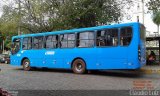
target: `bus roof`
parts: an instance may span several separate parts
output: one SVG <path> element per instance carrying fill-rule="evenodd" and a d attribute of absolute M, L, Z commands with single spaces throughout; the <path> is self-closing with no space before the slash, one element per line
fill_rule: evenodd
<path fill-rule="evenodd" d="M 113 28 L 117 27 L 130 26 L 137 24 L 141 24 L 138 22 L 131 22 L 129 23 L 123 23 L 119 24 L 107 25 L 97 26 L 93 27 L 81 28 L 76 29 L 64 30 L 57 31 L 47 32 L 38 33 L 32 34 L 28 34 L 17 36 L 13 36 L 13 38 L 29 37 L 34 36 L 40 36 L 53 34 L 57 34 L 72 33 L 77 32 L 90 31 L 103 29 L 108 28 Z"/>

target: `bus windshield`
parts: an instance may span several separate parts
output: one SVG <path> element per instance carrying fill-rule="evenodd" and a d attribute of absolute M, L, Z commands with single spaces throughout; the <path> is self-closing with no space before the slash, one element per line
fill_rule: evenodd
<path fill-rule="evenodd" d="M 12 54 L 16 54 L 20 49 L 20 39 L 17 39 L 17 38 L 13 40 L 12 44 L 12 48 L 11 52 Z"/>

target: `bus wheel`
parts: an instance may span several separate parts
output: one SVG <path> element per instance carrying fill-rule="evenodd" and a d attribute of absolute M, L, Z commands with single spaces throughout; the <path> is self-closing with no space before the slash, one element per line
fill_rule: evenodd
<path fill-rule="evenodd" d="M 27 59 L 26 59 L 24 60 L 23 61 L 23 68 L 26 72 L 27 71 L 31 70 L 30 63 L 31 62 Z"/>
<path fill-rule="evenodd" d="M 76 59 L 73 63 L 72 65 L 72 69 L 74 73 L 78 74 L 82 74 L 86 72 L 86 66 L 85 62 L 81 59 Z"/>

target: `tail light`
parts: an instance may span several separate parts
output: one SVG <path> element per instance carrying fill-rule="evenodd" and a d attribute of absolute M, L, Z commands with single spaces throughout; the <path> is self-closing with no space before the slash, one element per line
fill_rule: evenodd
<path fill-rule="evenodd" d="M 139 62 L 141 59 L 141 49 L 142 48 L 138 47 L 138 56 Z"/>

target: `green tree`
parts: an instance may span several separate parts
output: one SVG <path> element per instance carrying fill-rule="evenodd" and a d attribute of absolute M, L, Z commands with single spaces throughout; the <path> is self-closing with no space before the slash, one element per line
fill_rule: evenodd
<path fill-rule="evenodd" d="M 159 35 L 159 31 L 160 19 L 160 11 L 158 11 L 158 12 L 153 14 L 153 20 L 152 18 L 153 22 L 157 25 L 157 31 Z"/>
<path fill-rule="evenodd" d="M 125 13 L 124 10 L 123 10 L 127 3 L 128 5 L 132 3 L 131 0 L 81 0 L 21 0 L 20 5 L 21 5 L 21 9 L 19 10 L 19 8 L 14 6 L 8 7 L 5 8 L 8 10 L 4 10 L 4 14 L 6 14 L 1 18 L 6 18 L 8 19 L 3 19 L 4 21 L 7 20 L 11 21 L 10 18 L 17 23 L 15 25 L 17 29 L 17 27 L 18 21 L 21 16 L 21 27 L 23 32 L 26 33 L 31 33 L 48 31 L 59 30 L 74 28 L 87 27 L 106 24 L 113 22 L 117 22 L 121 20 L 121 19 Z M 17 5 L 19 0 L 16 0 L 15 4 L 11 4 L 13 5 Z M 19 12 L 20 11 L 20 15 L 18 14 Z"/>
<path fill-rule="evenodd" d="M 146 5 L 148 8 L 149 12 L 153 13 L 154 14 L 158 12 L 159 10 L 160 12 L 160 0 L 149 0 L 147 4 Z"/>
<path fill-rule="evenodd" d="M 6 46 L 9 46 L 9 41 L 13 35 L 17 35 L 18 31 L 18 30 L 19 25 L 21 29 L 21 33 L 27 34 L 28 33 L 46 32 L 47 31 L 49 32 L 55 30 L 59 30 L 75 28 L 88 27 L 107 24 L 114 22 L 119 22 L 122 18 L 124 14 L 126 14 L 124 9 L 126 5 L 132 5 L 132 0 L 13 0 L 15 1 L 8 4 L 9 5 L 4 5 L 3 8 L 3 13 L 1 17 L 0 18 L 0 31 L 6 36 L 7 36 Z M 19 5 L 21 6 L 16 6 Z"/>
<path fill-rule="evenodd" d="M 17 24 L 18 20 L 18 16 L 17 11 L 13 10 L 12 8 L 5 5 L 4 7 L 3 5 L 3 13 L 0 19 L 0 29 L 2 33 L 3 34 L 7 36 L 13 35 L 14 32 L 14 35 L 17 35 L 17 30 L 18 22 Z"/>
<path fill-rule="evenodd" d="M 121 0 L 119 2 L 116 0 L 64 0 L 63 4 L 59 7 L 59 18 L 60 22 L 63 22 L 62 27 L 63 28 L 68 29 L 72 28 L 87 27 L 95 26 L 99 25 L 108 24 L 113 22 L 117 22 L 121 20 L 121 18 L 125 12 L 124 13 L 123 7 L 126 5 L 124 4 L 129 4 L 133 3 L 129 0 L 128 1 L 126 0 L 121 1 Z"/>
<path fill-rule="evenodd" d="M 2 43 L 3 39 L 5 44 L 6 40 L 7 41 L 11 42 L 11 37 L 15 35 L 17 35 L 17 25 L 18 27 L 17 23 L 18 17 L 17 16 L 17 12 L 15 11 L 10 7 L 5 5 L 4 7 L 3 5 L 3 13 L 0 19 L 0 28 L 1 36 L 0 40 L 1 38 L 0 42 L 0 46 L 4 45 Z M 9 45 L 7 48 L 10 49 Z"/>
<path fill-rule="evenodd" d="M 147 4 L 146 4 L 150 13 L 153 15 L 152 20 L 157 26 L 157 32 L 159 33 L 160 17 L 160 0 L 150 0 L 150 2 L 149 0 Z"/>

